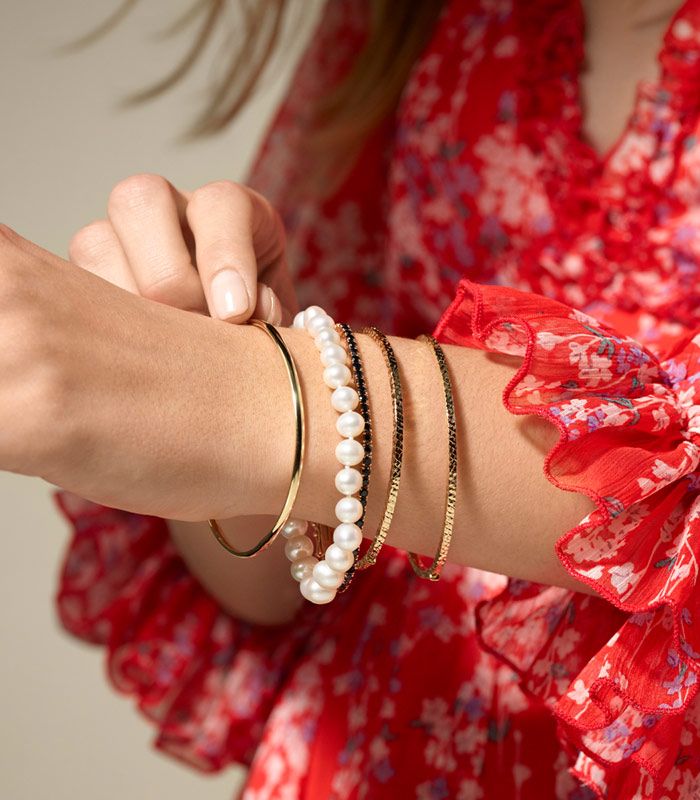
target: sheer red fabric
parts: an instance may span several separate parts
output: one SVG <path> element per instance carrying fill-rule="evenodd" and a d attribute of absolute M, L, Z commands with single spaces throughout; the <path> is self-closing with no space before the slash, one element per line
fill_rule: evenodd
<path fill-rule="evenodd" d="M 671 23 L 659 53 L 659 80 L 641 83 L 626 130 L 604 157 L 596 153 L 584 137 L 578 82 L 583 56 L 583 14 L 576 0 L 450 0 L 411 75 L 396 113 L 368 142 L 359 162 L 333 198 L 287 203 L 286 190 L 306 168 L 300 149 L 312 99 L 343 74 L 365 31 L 362 0 L 331 0 L 262 150 L 250 182 L 282 210 L 303 302 L 321 302 L 337 318 L 410 336 L 432 329 L 441 341 L 520 356 L 523 362 L 502 396 L 511 413 L 543 415 L 561 434 L 544 463 L 545 474 L 561 490 L 585 492 L 597 508 L 556 542 L 556 554 L 572 576 L 598 590 L 597 597 L 450 565 L 436 585 L 415 578 L 403 554 L 387 546 L 378 564 L 328 607 L 305 606 L 292 624 L 273 628 L 254 627 L 228 616 L 193 578 L 169 542 L 166 521 L 101 507 L 59 490 L 55 499 L 74 529 L 58 592 L 58 611 L 68 631 L 107 648 L 108 676 L 157 725 L 157 747 L 209 771 L 236 761 L 251 765 L 243 800 L 393 798 L 689 800 L 700 796 L 700 703 L 696 695 L 699 662 L 700 406 L 696 393 L 700 364 L 700 1 L 685 2 Z"/>

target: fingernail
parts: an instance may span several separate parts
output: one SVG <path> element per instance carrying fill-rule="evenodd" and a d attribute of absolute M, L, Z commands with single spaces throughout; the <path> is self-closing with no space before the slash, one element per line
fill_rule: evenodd
<path fill-rule="evenodd" d="M 232 269 L 224 269 L 214 275 L 211 284 L 211 290 L 216 316 L 225 319 L 245 313 L 249 304 L 249 300 L 244 282 L 239 273 Z"/>
<path fill-rule="evenodd" d="M 281 306 L 275 292 L 270 287 L 266 287 L 268 295 L 269 309 L 267 317 L 269 322 L 274 325 L 280 325 L 282 316 L 281 311 Z"/>

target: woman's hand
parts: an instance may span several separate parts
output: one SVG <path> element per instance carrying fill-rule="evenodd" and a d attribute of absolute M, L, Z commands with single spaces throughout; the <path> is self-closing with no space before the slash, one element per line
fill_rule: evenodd
<path fill-rule="evenodd" d="M 108 200 L 108 218 L 94 222 L 78 231 L 70 243 L 69 258 L 75 264 L 129 291 L 170 306 L 240 323 L 253 316 L 278 324 L 289 324 L 298 307 L 286 262 L 284 229 L 278 214 L 263 197 L 245 186 L 229 181 L 208 183 L 192 192 L 179 191 L 162 176 L 141 174 L 129 177 L 115 186 Z"/>
<path fill-rule="evenodd" d="M 118 183 L 108 201 L 108 218 L 82 228 L 73 238 L 68 252 L 73 263 L 131 292 L 186 310 L 211 314 L 238 324 L 253 314 L 276 324 L 289 322 L 298 308 L 285 262 L 284 230 L 277 214 L 261 196 L 242 186 L 225 181 L 209 184 L 191 193 L 179 192 L 161 176 L 138 174 Z M 281 539 L 254 561 L 224 558 L 220 547 L 209 533 L 206 522 L 183 521 L 183 512 L 167 522 L 171 539 L 193 573 L 225 609 L 252 622 L 277 623 L 290 620 L 301 601 L 296 582 L 291 578 Z M 273 525 L 275 517 L 262 515 L 232 519 L 217 518 L 224 531 L 242 547 L 250 547 Z M 221 267 L 233 267 L 241 277 L 239 289 L 215 295 L 219 279 L 212 280 Z M 252 469 L 242 458 L 237 471 Z"/>
<path fill-rule="evenodd" d="M 43 478 L 95 502 L 140 513 L 193 521 L 253 512 L 245 504 L 268 480 L 251 461 L 251 454 L 270 452 L 269 426 L 245 423 L 237 398 L 274 392 L 276 382 L 284 380 L 282 365 L 274 378 L 251 367 L 257 357 L 269 358 L 273 369 L 275 353 L 263 333 L 246 326 L 229 325 L 136 296 L 30 243 L 6 227 L 0 228 L 0 469 Z M 293 441 L 293 422 L 285 417 L 275 423 L 282 442 Z M 281 469 L 289 469 L 282 450 Z"/>
<path fill-rule="evenodd" d="M 277 324 L 290 322 L 298 306 L 285 260 L 285 234 L 279 216 L 264 198 L 245 187 L 226 181 L 208 184 L 190 193 L 179 191 L 159 175 L 133 175 L 115 186 L 108 201 L 108 218 L 82 228 L 72 239 L 68 253 L 73 263 L 129 291 L 184 310 L 207 314 L 240 324 L 252 315 Z M 207 522 L 186 521 L 186 515 L 181 512 L 167 521 L 172 541 L 192 571 L 226 609 L 249 620 L 270 623 L 288 620 L 299 604 L 299 593 L 280 548 L 281 541 L 253 563 L 236 559 L 222 559 L 220 548 L 208 533 Z M 228 520 L 224 514 L 218 517 L 219 524 L 243 546 L 251 546 L 274 522 L 275 516 L 249 516 Z M 232 288 L 225 288 L 224 268 L 233 268 Z M 252 467 L 241 458 L 236 471 L 249 473 Z M 267 588 L 272 583 L 279 589 L 271 595 Z"/>

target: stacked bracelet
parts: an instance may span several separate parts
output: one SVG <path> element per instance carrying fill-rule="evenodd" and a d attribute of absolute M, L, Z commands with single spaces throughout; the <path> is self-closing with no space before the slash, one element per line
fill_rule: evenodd
<path fill-rule="evenodd" d="M 453 532 L 457 494 L 457 475 L 458 462 L 455 408 L 451 381 L 444 352 L 435 338 L 431 336 L 421 335 L 418 340 L 427 342 L 432 348 L 437 361 L 443 383 L 446 417 L 448 429 L 448 479 L 443 530 L 435 557 L 429 566 L 424 566 L 417 553 L 409 552 L 409 560 L 414 571 L 419 577 L 434 581 L 439 579 L 442 568 L 445 564 Z"/>
<path fill-rule="evenodd" d="M 289 538 L 284 551 L 292 563 L 291 570 L 293 577 L 300 582 L 300 591 L 305 598 L 317 604 L 328 603 L 333 599 L 355 561 L 354 553 L 361 543 L 362 533 L 357 524 L 363 514 L 363 504 L 355 495 L 362 489 L 362 476 L 355 466 L 364 460 L 365 453 L 363 445 L 354 438 L 364 431 L 365 420 L 355 410 L 359 403 L 358 393 L 350 384 L 352 375 L 348 366 L 348 353 L 340 343 L 340 336 L 334 328 L 335 323 L 320 307 L 313 306 L 295 316 L 294 327 L 305 330 L 314 338 L 324 368 L 323 380 L 332 391 L 331 404 L 338 413 L 336 427 L 342 438 L 335 450 L 336 457 L 342 466 L 335 479 L 335 485 L 342 496 L 334 508 L 339 522 L 333 533 L 333 542 L 320 560 L 313 557 L 314 543 L 306 534 L 308 523 L 294 519 L 287 522 L 281 532 Z"/>
<path fill-rule="evenodd" d="M 335 485 L 341 496 L 334 507 L 338 523 L 330 534 L 330 528 L 289 516 L 299 487 L 304 455 L 304 409 L 297 369 L 283 339 L 272 325 L 258 320 L 250 320 L 271 338 L 283 357 L 291 390 L 296 425 L 295 448 L 292 476 L 284 506 L 272 528 L 255 546 L 247 550 L 238 550 L 224 536 L 216 520 L 209 519 L 210 528 L 221 545 L 237 557 L 250 557 L 264 550 L 280 532 L 286 540 L 285 553 L 291 564 L 291 575 L 299 582 L 301 594 L 312 603 L 325 604 L 347 588 L 355 572 L 375 564 L 392 522 L 401 479 L 404 441 L 403 394 L 397 359 L 388 338 L 374 326 L 361 330 L 379 346 L 389 373 L 394 425 L 390 477 L 385 507 L 378 531 L 362 557 L 359 551 L 366 511 L 372 456 L 372 430 L 364 371 L 356 339 L 348 324 L 336 324 L 323 309 L 313 306 L 296 315 L 293 326 L 304 330 L 313 338 L 320 355 L 324 383 L 332 390 L 331 405 L 338 413 L 335 427 L 342 438 L 334 452 L 342 467 L 336 474 Z M 453 531 L 457 490 L 457 437 L 453 392 L 444 352 L 434 337 L 420 336 L 433 350 L 442 378 L 448 427 L 448 479 L 443 530 L 432 564 L 425 566 L 417 553 L 409 552 L 409 560 L 416 575 L 433 581 L 438 580 L 448 552 Z"/>
<path fill-rule="evenodd" d="M 345 340 L 350 357 L 350 366 L 354 383 L 359 397 L 359 412 L 364 420 L 364 425 L 362 442 L 364 450 L 364 455 L 361 465 L 362 482 L 359 494 L 363 510 L 362 517 L 355 523 L 362 530 L 364 526 L 372 462 L 372 426 L 370 413 L 367 387 L 365 379 L 363 363 L 355 336 L 350 326 L 345 323 L 338 323 L 337 327 L 341 332 Z M 359 545 L 354 554 L 355 562 L 347 572 L 338 592 L 344 592 L 350 584 L 355 572 L 355 567 L 359 558 Z"/>
<path fill-rule="evenodd" d="M 402 470 L 404 441 L 404 424 L 403 393 L 397 360 L 393 349 L 387 337 L 375 326 L 363 328 L 361 332 L 373 339 L 380 346 L 389 374 L 393 415 L 393 434 L 390 478 L 384 511 L 379 529 L 366 552 L 355 564 L 356 571 L 375 565 L 378 554 L 386 539 L 393 517 L 398 495 Z"/>

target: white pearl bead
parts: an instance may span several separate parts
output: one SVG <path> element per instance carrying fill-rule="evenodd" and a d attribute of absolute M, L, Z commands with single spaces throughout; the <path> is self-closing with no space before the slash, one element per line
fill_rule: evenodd
<path fill-rule="evenodd" d="M 352 552 L 360 546 L 362 539 L 362 533 L 360 528 L 356 525 L 352 523 L 342 523 L 335 528 L 333 535 L 333 540 L 335 544 L 343 550 Z"/>
<path fill-rule="evenodd" d="M 337 490 L 344 495 L 352 495 L 358 492 L 362 485 L 362 476 L 360 472 L 352 467 L 346 466 L 337 473 L 335 479 L 335 485 Z"/>
<path fill-rule="evenodd" d="M 340 522 L 354 523 L 360 519 L 363 511 L 361 502 L 356 497 L 343 497 L 336 503 L 335 512 L 337 517 Z"/>
<path fill-rule="evenodd" d="M 285 545 L 285 556 L 291 561 L 298 561 L 313 555 L 314 545 L 311 539 L 304 535 L 300 535 L 289 538 Z"/>
<path fill-rule="evenodd" d="M 355 561 L 352 553 L 342 549 L 337 544 L 332 544 L 327 548 L 324 559 L 333 571 L 344 573 L 348 571 Z"/>
<path fill-rule="evenodd" d="M 305 324 L 311 319 L 316 316 L 326 315 L 325 310 L 320 307 L 316 305 L 312 305 L 303 311 L 304 316 L 304 320 Z"/>
<path fill-rule="evenodd" d="M 345 466 L 353 466 L 358 464 L 364 459 L 364 448 L 361 443 L 353 439 L 348 438 L 340 441 L 336 447 L 335 452 L 337 460 Z"/>
<path fill-rule="evenodd" d="M 331 395 L 331 403 L 334 409 L 340 413 L 343 413 L 355 409 L 359 403 L 359 396 L 356 390 L 350 386 L 344 385 L 336 388 Z"/>
<path fill-rule="evenodd" d="M 314 566 L 312 574 L 314 579 L 324 588 L 329 589 L 337 589 L 343 582 L 344 578 L 344 574 L 336 571 L 324 560 L 319 562 Z"/>
<path fill-rule="evenodd" d="M 315 338 L 323 329 L 332 329 L 334 325 L 333 319 L 327 315 L 323 314 L 310 318 L 306 323 L 306 330 Z"/>
<path fill-rule="evenodd" d="M 336 330 L 332 328 L 324 329 L 315 337 L 315 343 L 318 350 L 320 351 L 329 344 L 338 344 L 340 341 L 340 336 Z"/>
<path fill-rule="evenodd" d="M 312 557 L 308 557 L 301 560 L 293 562 L 290 566 L 290 571 L 292 576 L 296 581 L 300 582 L 312 576 L 314 567 L 318 563 L 316 559 Z"/>
<path fill-rule="evenodd" d="M 336 421 L 336 427 L 341 436 L 348 437 L 354 437 L 363 432 L 365 425 L 364 417 L 355 411 L 349 411 L 341 414 Z"/>
<path fill-rule="evenodd" d="M 308 522 L 305 520 L 290 518 L 284 525 L 281 530 L 282 535 L 286 538 L 291 538 L 291 537 L 305 534 L 308 528 Z"/>
<path fill-rule="evenodd" d="M 329 344 L 320 351 L 320 358 L 323 365 L 326 366 L 337 363 L 345 364 L 348 360 L 347 354 L 343 347 L 339 344 Z"/>
<path fill-rule="evenodd" d="M 335 590 L 327 589 L 321 586 L 312 576 L 302 581 L 300 585 L 301 594 L 308 600 L 317 604 L 325 604 L 333 600 L 336 594 Z"/>
<path fill-rule="evenodd" d="M 305 329 L 305 319 L 304 314 L 306 313 L 302 310 L 295 315 L 293 322 L 292 327 L 296 329 Z"/>
<path fill-rule="evenodd" d="M 326 385 L 333 389 L 347 385 L 351 379 L 351 373 L 349 369 L 345 364 L 337 363 L 325 367 L 323 374 L 323 379 Z"/>

